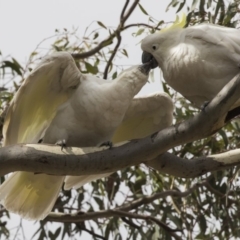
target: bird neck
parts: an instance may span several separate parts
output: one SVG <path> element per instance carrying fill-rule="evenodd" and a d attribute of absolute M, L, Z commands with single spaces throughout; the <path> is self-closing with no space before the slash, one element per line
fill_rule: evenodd
<path fill-rule="evenodd" d="M 131 68 L 124 71 L 115 81 L 115 86 L 117 87 L 117 91 L 120 92 L 127 97 L 131 98 L 132 99 L 141 89 L 146 83 L 148 79 L 148 76 L 144 74 L 140 71 L 138 66 L 135 66 Z"/>

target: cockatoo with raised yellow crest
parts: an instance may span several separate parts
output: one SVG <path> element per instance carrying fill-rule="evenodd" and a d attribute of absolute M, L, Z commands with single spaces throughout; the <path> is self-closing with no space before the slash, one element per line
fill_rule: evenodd
<path fill-rule="evenodd" d="M 239 73 L 240 61 L 240 31 L 237 29 L 204 23 L 199 25 L 183 28 L 186 23 L 186 17 L 184 16 L 178 20 L 171 26 L 144 38 L 141 46 L 143 51 L 142 59 L 143 63 L 148 61 L 154 57 L 157 61 L 163 73 L 163 77 L 170 86 L 189 100 L 194 103 L 196 107 L 201 107 L 204 103 L 209 101 L 214 98 L 221 89 L 235 76 Z M 240 106 L 240 100 L 238 100 L 232 108 Z"/>
<path fill-rule="evenodd" d="M 46 57 L 25 80 L 12 100 L 6 116 L 3 130 L 4 140 L 3 146 L 19 143 L 36 143 L 40 140 L 44 143 L 53 144 L 61 142 L 69 146 L 81 147 L 98 146 L 107 141 L 117 142 L 144 137 L 171 125 L 173 114 L 173 104 L 170 98 L 165 94 L 156 93 L 145 97 L 134 97 L 146 83 L 150 69 L 155 65 L 154 60 L 140 66 L 133 67 L 123 72 L 114 80 L 104 80 L 91 75 L 84 75 L 78 70 L 72 57 L 69 53 L 60 52 Z M 26 172 L 14 172 L 0 187 L 0 200 L 4 207 L 26 219 L 39 220 L 45 218 L 51 210 L 57 198 L 63 183 L 65 189 L 78 188 L 86 183 L 110 174 L 102 174 L 83 176 L 56 176 Z"/>

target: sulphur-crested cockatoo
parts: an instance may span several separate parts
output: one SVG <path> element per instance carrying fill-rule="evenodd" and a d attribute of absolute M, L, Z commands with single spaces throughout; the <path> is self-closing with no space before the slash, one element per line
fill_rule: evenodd
<path fill-rule="evenodd" d="M 66 145 L 80 147 L 97 146 L 104 142 L 111 140 L 117 142 L 146 136 L 170 125 L 172 121 L 173 104 L 170 98 L 164 94 L 153 94 L 147 97 L 133 98 L 147 81 L 149 69 L 155 64 L 152 62 L 126 70 L 116 79 L 112 81 L 100 79 L 94 76 L 81 74 L 70 54 L 62 52 L 46 57 L 26 79 L 19 89 L 11 103 L 7 113 L 3 129 L 4 141 L 3 146 L 19 143 L 38 143 L 41 138 L 43 143 L 55 144 L 60 141 L 66 141 Z M 14 172 L 0 187 L 0 202 L 10 211 L 18 214 L 23 218 L 39 220 L 45 218 L 52 208 L 60 191 L 62 185 L 65 180 L 65 189 L 76 188 L 81 186 L 87 182 L 109 175 L 103 174 L 77 177 L 73 176 L 52 176 L 44 174 L 37 174 L 26 172 Z"/>
<path fill-rule="evenodd" d="M 162 71 L 165 81 L 174 89 L 192 102 L 198 107 L 201 107 L 204 103 L 209 101 L 214 98 L 221 89 L 235 76 L 239 73 L 240 59 L 240 31 L 236 29 L 224 27 L 212 24 L 204 24 L 183 28 L 186 22 L 186 19 L 184 15 L 181 20 L 177 21 L 170 27 L 143 38 L 142 45 L 143 54 L 142 59 L 144 63 L 153 57 L 157 60 L 158 64 Z M 240 105 L 240 100 L 234 104 L 233 108 Z"/>

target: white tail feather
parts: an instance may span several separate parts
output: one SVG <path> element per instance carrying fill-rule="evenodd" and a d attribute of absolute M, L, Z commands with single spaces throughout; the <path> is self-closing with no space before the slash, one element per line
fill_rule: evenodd
<path fill-rule="evenodd" d="M 72 188 L 77 189 L 81 187 L 85 184 L 92 181 L 105 177 L 109 176 L 112 173 L 107 173 L 103 174 L 94 175 L 76 176 L 67 176 L 65 179 L 64 189 L 66 190 L 70 190 Z"/>
<path fill-rule="evenodd" d="M 51 211 L 61 189 L 64 177 L 45 175 L 47 174 L 37 174 L 25 172 L 14 172 L 0 187 L 0 200 L 4 207 L 10 211 L 17 214 L 26 219 L 33 220 L 41 220 L 45 218 L 49 213 Z"/>

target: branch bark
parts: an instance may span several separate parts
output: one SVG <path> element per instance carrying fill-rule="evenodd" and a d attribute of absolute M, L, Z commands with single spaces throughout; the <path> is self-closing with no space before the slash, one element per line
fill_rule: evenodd
<path fill-rule="evenodd" d="M 133 165 L 137 165 L 155 159 L 150 165 L 156 164 L 160 155 L 173 147 L 202 138 L 207 137 L 224 125 L 224 120 L 227 112 L 239 97 L 240 87 L 240 77 L 238 75 L 231 80 L 209 104 L 202 112 L 190 119 L 175 126 L 170 127 L 152 136 L 147 137 L 143 139 L 135 140 L 129 142 L 125 144 L 120 144 L 112 149 L 94 147 L 90 148 L 66 148 L 62 150 L 59 146 L 53 146 L 37 144 L 21 144 L 5 147 L 0 149 L 0 176 L 15 171 L 25 171 L 58 175 L 84 175 L 113 172 Z M 206 157 L 206 160 L 211 160 L 218 163 L 209 161 L 209 164 L 203 164 L 205 170 L 202 170 L 202 174 L 207 171 L 233 165 L 239 163 L 239 149 L 227 153 Z M 197 160 L 203 163 L 203 158 Z M 159 169 L 164 169 L 161 167 L 154 166 Z M 194 174 L 200 174 L 198 171 Z"/>

